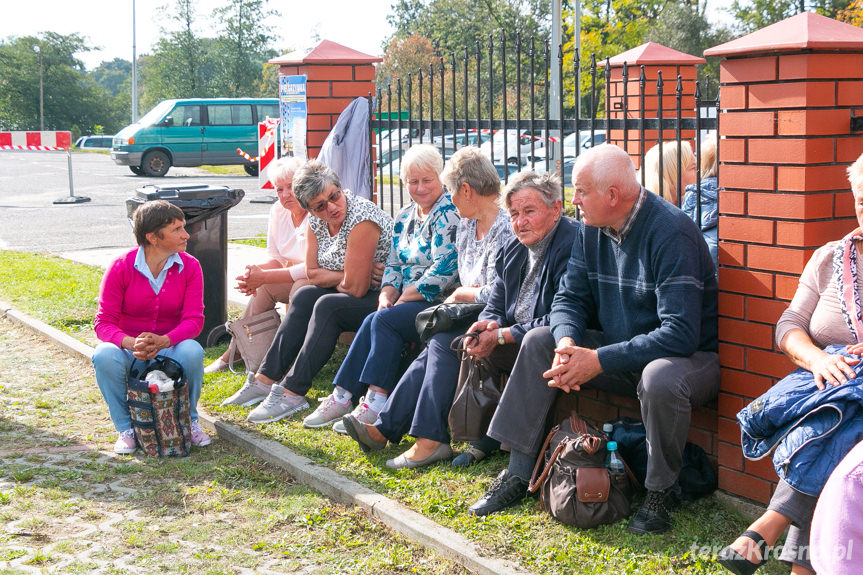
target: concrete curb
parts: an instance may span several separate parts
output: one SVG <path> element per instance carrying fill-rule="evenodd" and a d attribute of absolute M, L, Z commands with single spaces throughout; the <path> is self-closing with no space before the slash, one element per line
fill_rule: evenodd
<path fill-rule="evenodd" d="M 90 346 L 76 339 L 37 319 L 28 316 L 14 309 L 8 304 L 4 302 L 0 302 L 0 310 L 2 310 L 4 316 L 19 324 L 38 332 L 52 339 L 58 345 L 62 347 L 71 353 L 80 355 L 89 360 L 92 356 L 93 350 Z"/>
<path fill-rule="evenodd" d="M 358 506 L 390 528 L 416 543 L 433 550 L 442 556 L 454 561 L 474 573 L 481 575 L 530 575 L 529 571 L 523 569 L 511 561 L 481 556 L 473 543 L 463 536 L 394 501 L 342 476 L 328 468 L 295 453 L 281 443 L 254 435 L 237 426 L 220 420 L 200 410 L 199 415 L 202 424 L 217 431 L 219 437 L 240 447 L 249 453 L 283 469 L 300 482 L 316 490 L 338 503 Z M 42 322 L 15 310 L 0 300 L 0 309 L 4 316 L 19 324 L 50 338 L 67 351 L 89 360 L 92 356 L 93 348 Z"/>

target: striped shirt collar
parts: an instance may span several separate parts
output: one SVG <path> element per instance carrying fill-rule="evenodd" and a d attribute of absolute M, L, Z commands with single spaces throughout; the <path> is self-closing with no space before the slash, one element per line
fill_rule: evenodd
<path fill-rule="evenodd" d="M 647 190 L 642 186 L 636 201 L 619 231 L 616 231 L 609 226 L 602 227 L 601 231 L 613 240 L 618 244 L 622 242 L 631 230 L 639 211 L 645 202 Z"/>

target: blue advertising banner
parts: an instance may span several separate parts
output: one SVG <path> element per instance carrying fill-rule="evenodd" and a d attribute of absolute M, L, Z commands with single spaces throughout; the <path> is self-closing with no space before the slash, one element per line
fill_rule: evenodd
<path fill-rule="evenodd" d="M 306 122 L 307 116 L 306 93 L 306 75 L 279 75 L 279 84 L 280 116 L 281 116 L 280 129 L 281 156 L 295 156 L 303 158 L 307 158 L 306 137 Z"/>

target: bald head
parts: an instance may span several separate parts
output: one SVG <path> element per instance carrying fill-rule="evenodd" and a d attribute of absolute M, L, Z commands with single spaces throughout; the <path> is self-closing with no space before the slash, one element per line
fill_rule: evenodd
<path fill-rule="evenodd" d="M 577 158 L 573 171 L 573 183 L 575 184 L 576 171 L 581 172 L 583 178 L 587 178 L 594 188 L 602 192 L 612 187 L 618 188 L 624 197 L 637 196 L 640 189 L 635 168 L 628 154 L 620 148 L 611 144 L 602 144 L 589 149 Z"/>
<path fill-rule="evenodd" d="M 581 210 L 585 223 L 598 227 L 607 226 L 615 227 L 624 221 L 637 198 L 640 190 L 634 166 L 627 153 L 620 148 L 610 144 L 603 144 L 591 148 L 577 158 L 573 168 L 572 177 L 575 192 L 573 201 Z"/>

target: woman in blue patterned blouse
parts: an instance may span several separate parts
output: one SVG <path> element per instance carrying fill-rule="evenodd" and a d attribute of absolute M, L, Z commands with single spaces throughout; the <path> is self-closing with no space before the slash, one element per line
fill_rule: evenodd
<path fill-rule="evenodd" d="M 406 183 L 412 203 L 401 209 L 395 217 L 390 254 L 382 281 L 377 311 L 365 318 L 333 383 L 335 389 L 304 422 L 305 427 L 323 427 L 338 422 L 337 431 L 343 432 L 340 419 L 351 411 L 351 398 L 368 391 L 353 411 L 354 416 L 375 420 L 396 382 L 402 348 L 405 342 L 419 342 L 415 324 L 416 314 L 433 304 L 441 302 L 457 285 L 458 262 L 455 243 L 459 217 L 449 195 L 442 186 L 439 176 L 443 168 L 443 159 L 433 146 L 420 144 L 410 148 L 401 160 L 401 178 Z"/>

